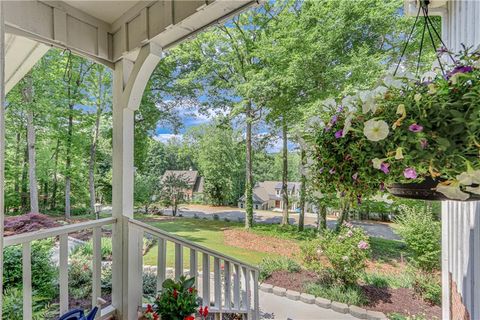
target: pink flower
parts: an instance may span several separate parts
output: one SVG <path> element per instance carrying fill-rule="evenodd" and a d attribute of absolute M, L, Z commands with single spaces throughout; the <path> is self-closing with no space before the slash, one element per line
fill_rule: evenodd
<path fill-rule="evenodd" d="M 352 237 L 353 235 L 353 234 L 352 230 L 349 230 L 346 235 L 348 237 Z"/>
<path fill-rule="evenodd" d="M 358 175 L 359 175 L 357 171 L 356 173 L 352 175 L 352 179 L 356 181 L 358 179 Z"/>
<path fill-rule="evenodd" d="M 389 172 L 389 164 L 387 163 L 382 162 L 380 168 L 380 170 L 384 172 L 386 174 L 390 173 Z"/>
<path fill-rule="evenodd" d="M 353 224 L 352 224 L 349 222 L 345 222 L 342 224 L 346 227 L 351 229 L 352 227 L 353 229 Z"/>
<path fill-rule="evenodd" d="M 343 137 L 343 130 L 341 129 L 342 130 L 338 130 L 337 133 L 336 131 L 334 135 L 336 139 L 338 139 L 342 137 Z"/>
<path fill-rule="evenodd" d="M 358 248 L 362 250 L 365 250 L 369 248 L 369 244 L 366 242 L 362 240 L 358 243 Z"/>
<path fill-rule="evenodd" d="M 379 186 L 380 191 L 384 191 L 385 190 L 385 186 L 384 182 L 381 182 Z"/>
<path fill-rule="evenodd" d="M 410 125 L 409 128 L 410 131 L 415 133 L 419 133 L 419 132 L 423 131 L 423 126 L 419 125 L 415 123 L 415 124 Z"/>
<path fill-rule="evenodd" d="M 410 179 L 415 179 L 417 178 L 417 174 L 415 169 L 410 167 L 409 167 L 405 169 L 403 173 L 405 178 Z"/>

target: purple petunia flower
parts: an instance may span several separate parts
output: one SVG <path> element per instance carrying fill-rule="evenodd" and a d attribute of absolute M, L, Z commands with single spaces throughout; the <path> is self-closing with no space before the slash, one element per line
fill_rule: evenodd
<path fill-rule="evenodd" d="M 343 112 L 344 108 L 344 106 L 342 105 L 340 105 L 337 110 L 338 114 L 339 113 Z"/>
<path fill-rule="evenodd" d="M 352 178 L 355 182 L 358 178 L 358 174 L 359 175 L 357 171 L 356 173 L 352 175 Z"/>
<path fill-rule="evenodd" d="M 409 167 L 405 169 L 403 175 L 404 173 L 404 177 L 408 179 L 416 179 L 417 177 L 417 173 L 415 169 L 410 167 Z"/>
<path fill-rule="evenodd" d="M 332 125 L 336 124 L 336 123 L 338 120 L 338 115 L 334 114 L 336 115 L 333 115 L 330 121 L 331 126 Z"/>
<path fill-rule="evenodd" d="M 329 171 L 330 174 L 334 174 L 336 172 L 335 168 L 331 168 Z"/>
<path fill-rule="evenodd" d="M 320 175 L 322 172 L 323 174 L 324 168 L 324 167 L 321 167 L 319 170 Z"/>
<path fill-rule="evenodd" d="M 453 70 L 448 73 L 447 78 L 449 78 L 454 75 L 458 73 L 468 73 L 473 71 L 473 67 L 469 66 L 458 66 L 453 69 Z"/>
<path fill-rule="evenodd" d="M 419 125 L 415 123 L 415 124 L 410 125 L 409 128 L 410 131 L 415 133 L 419 133 L 419 132 L 423 131 L 423 126 Z"/>
<path fill-rule="evenodd" d="M 426 149 L 428 146 L 428 141 L 426 139 L 422 139 L 421 138 L 420 143 L 422 149 Z"/>
<path fill-rule="evenodd" d="M 343 137 L 343 130 L 341 129 L 342 130 L 338 130 L 337 133 L 336 131 L 334 135 L 336 139 L 338 139 L 342 137 Z"/>
<path fill-rule="evenodd" d="M 380 170 L 384 172 L 386 174 L 390 173 L 389 172 L 389 164 L 384 162 L 382 162 L 380 168 Z"/>
<path fill-rule="evenodd" d="M 331 125 L 329 124 L 327 124 L 324 129 L 325 132 L 327 132 L 331 130 Z"/>

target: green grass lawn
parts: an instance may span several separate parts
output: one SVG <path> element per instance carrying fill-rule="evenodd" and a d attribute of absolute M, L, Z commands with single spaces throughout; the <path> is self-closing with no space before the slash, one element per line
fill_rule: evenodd
<path fill-rule="evenodd" d="M 146 222 L 153 226 L 199 244 L 213 250 L 218 251 L 224 254 L 235 258 L 246 263 L 254 265 L 258 265 L 262 259 L 266 254 L 262 252 L 254 251 L 227 245 L 225 244 L 223 231 L 227 228 L 242 228 L 242 224 L 231 222 L 218 221 L 195 219 L 182 218 L 168 221 Z M 156 265 L 157 255 L 157 246 L 153 246 L 144 257 L 144 265 Z M 175 251 L 173 243 L 167 244 L 167 266 L 172 267 L 174 264 Z M 188 269 L 189 265 L 190 254 L 189 250 L 184 248 L 184 267 Z M 201 260 L 199 256 L 198 261 L 201 267 Z"/>

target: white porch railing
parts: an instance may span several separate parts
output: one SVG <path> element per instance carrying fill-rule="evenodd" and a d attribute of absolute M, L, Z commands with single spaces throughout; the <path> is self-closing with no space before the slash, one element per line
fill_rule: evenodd
<path fill-rule="evenodd" d="M 259 272 L 257 268 L 240 261 L 181 238 L 139 221 L 129 219 L 129 243 L 132 249 L 137 248 L 139 254 L 130 257 L 131 266 L 135 271 L 129 268 L 132 279 L 129 286 L 129 304 L 141 305 L 142 301 L 138 298 L 142 296 L 142 277 L 143 265 L 142 252 L 143 238 L 147 234 L 156 238 L 158 242 L 157 271 L 157 291 L 161 289 L 161 285 L 167 276 L 167 242 L 173 243 L 174 253 L 174 276 L 177 280 L 182 274 L 187 274 L 192 277 L 196 277 L 196 284 L 204 306 L 208 305 L 212 313 L 241 313 L 249 319 L 258 319 L 259 309 L 258 282 Z M 188 269 L 184 269 L 184 248 L 189 250 L 189 264 Z M 199 256 L 201 256 L 201 273 L 199 269 Z M 213 272 L 210 271 L 213 263 Z"/>
<path fill-rule="evenodd" d="M 142 306 L 143 286 L 143 237 L 148 234 L 158 240 L 157 276 L 157 292 L 161 287 L 162 283 L 167 277 L 167 244 L 171 242 L 175 251 L 174 268 L 174 277 L 178 279 L 183 274 L 188 274 L 196 277 L 196 284 L 204 305 L 208 304 L 212 313 L 237 313 L 242 314 L 249 319 L 258 319 L 259 308 L 258 287 L 258 269 L 240 261 L 178 237 L 139 221 L 131 219 L 128 222 L 128 275 L 128 304 L 136 308 Z M 60 315 L 69 310 L 68 281 L 68 234 L 86 230 L 92 230 L 93 253 L 92 260 L 92 307 L 97 305 L 97 301 L 101 296 L 101 247 L 102 227 L 118 223 L 115 218 L 101 219 L 16 235 L 3 238 L 5 247 L 17 245 L 22 245 L 23 293 L 23 319 L 32 320 L 32 284 L 31 247 L 32 241 L 59 237 L 59 262 Z M 116 313 L 116 309 L 111 305 L 102 308 L 96 318 L 105 319 Z M 189 269 L 184 270 L 183 252 L 185 248 L 189 250 Z M 202 262 L 201 273 L 198 265 L 199 255 Z M 210 271 L 213 264 L 213 272 Z"/>
<path fill-rule="evenodd" d="M 103 226 L 112 225 L 116 223 L 116 219 L 112 218 L 107 218 L 75 224 L 74 224 L 22 234 L 5 237 L 4 242 L 5 247 L 16 245 L 22 245 L 23 293 L 23 320 L 32 320 L 32 281 L 31 258 L 31 245 L 32 241 L 45 239 L 59 237 L 59 265 L 60 315 L 69 310 L 68 282 L 68 234 L 75 232 L 87 230 L 93 230 L 93 248 L 92 269 L 93 273 L 92 282 L 92 306 L 97 306 L 97 299 L 101 297 L 101 239 Z M 101 310 L 99 317 L 105 318 L 113 314 L 116 310 L 111 306 L 107 306 Z"/>

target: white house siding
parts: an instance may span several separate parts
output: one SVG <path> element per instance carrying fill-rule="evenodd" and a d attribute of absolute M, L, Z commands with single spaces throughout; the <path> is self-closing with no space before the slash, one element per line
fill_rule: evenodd
<path fill-rule="evenodd" d="M 467 202 L 445 201 L 442 206 L 442 253 L 443 319 L 480 319 L 480 202 Z M 443 17 L 443 37 L 449 49 L 456 52 L 462 49 L 462 45 L 477 47 L 480 43 L 480 0 L 452 0 L 447 2 L 447 10 Z M 469 315 L 465 316 L 463 306 L 468 311 Z"/>

